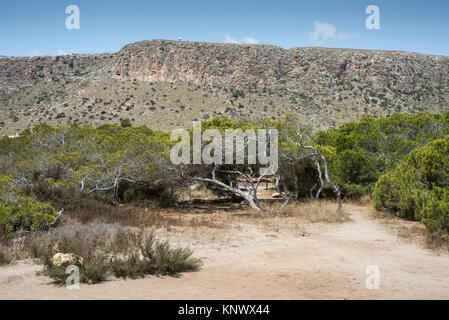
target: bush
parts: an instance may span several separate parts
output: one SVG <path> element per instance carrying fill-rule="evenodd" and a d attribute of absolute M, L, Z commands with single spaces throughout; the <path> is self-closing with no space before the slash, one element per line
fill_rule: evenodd
<path fill-rule="evenodd" d="M 20 191 L 13 187 L 10 178 L 5 176 L 0 176 L 0 233 L 7 235 L 8 237 L 12 237 L 17 234 L 24 231 L 37 231 L 41 230 L 54 221 L 57 214 L 56 210 L 51 205 L 39 202 L 30 197 L 23 196 Z"/>
<path fill-rule="evenodd" d="M 40 230 L 55 220 L 56 210 L 48 204 L 44 204 L 39 202 L 35 202 L 27 198 L 19 200 L 14 206 L 6 206 L 0 203 L 0 229 L 10 237 L 11 237 L 23 231 L 36 231 Z"/>
<path fill-rule="evenodd" d="M 49 268 L 48 266 L 44 273 L 47 276 L 55 280 L 55 282 L 62 284 L 65 284 L 67 279 L 70 275 L 71 274 L 66 273 L 66 267 L 64 267 L 50 266 Z"/>
<path fill-rule="evenodd" d="M 198 269 L 201 263 L 198 259 L 192 257 L 192 250 L 185 248 L 171 248 L 168 242 L 157 242 L 151 234 L 147 239 L 143 241 L 138 251 L 134 252 L 127 257 L 122 259 L 115 258 L 111 263 L 111 269 L 115 276 L 125 278 L 129 277 L 132 278 L 142 277 L 149 274 L 164 275 L 175 275 L 182 272 L 194 271 Z M 141 254 L 142 259 L 138 258 Z"/>
<path fill-rule="evenodd" d="M 108 268 L 106 257 L 102 255 L 95 257 L 83 262 L 80 267 L 80 278 L 81 282 L 92 284 L 98 283 L 103 281 L 106 279 Z"/>
<path fill-rule="evenodd" d="M 428 145 L 414 150 L 407 159 L 396 168 L 393 173 L 382 176 L 377 183 L 374 189 L 373 195 L 374 205 L 377 210 L 386 210 L 392 212 L 396 215 L 405 218 L 413 219 L 422 221 L 431 232 L 435 232 L 439 230 L 449 232 L 449 135 L 443 139 L 439 139 L 434 141 Z"/>
<path fill-rule="evenodd" d="M 419 210 L 417 214 L 417 218 L 421 220 L 431 232 L 437 232 L 438 230 L 442 230 L 449 233 L 449 188 L 438 188 L 427 194 L 419 194 L 417 202 Z"/>
<path fill-rule="evenodd" d="M 178 248 L 172 249 L 168 242 L 161 242 L 155 241 L 153 236 L 151 235 L 145 242 L 142 247 L 142 254 L 147 261 L 152 270 L 151 271 L 156 274 L 169 275 L 174 275 L 181 272 L 194 271 L 198 269 L 200 265 L 200 260 L 191 257 L 193 252 L 189 249 L 185 248 Z"/>
<path fill-rule="evenodd" d="M 0 266 L 7 265 L 12 261 L 12 259 L 8 253 L 2 249 L 0 247 Z"/>
<path fill-rule="evenodd" d="M 132 123 L 130 119 L 126 118 L 127 119 L 123 119 L 120 121 L 121 127 L 125 128 L 127 127 L 131 127 L 132 125 Z"/>
<path fill-rule="evenodd" d="M 192 257 L 192 251 L 184 248 L 171 248 L 168 242 L 160 242 L 155 240 L 152 234 L 145 239 L 143 233 L 124 232 L 120 229 L 115 232 L 102 232 L 97 228 L 91 227 L 90 233 L 85 227 L 80 229 L 85 232 L 67 231 L 57 231 L 51 234 L 45 239 L 35 240 L 30 247 L 32 257 L 37 258 L 45 267 L 44 274 L 50 277 L 59 283 L 64 284 L 69 275 L 65 273 L 66 267 L 53 265 L 52 260 L 53 255 L 57 253 L 73 253 L 77 258 L 75 264 L 80 269 L 80 282 L 94 284 L 105 280 L 110 272 L 118 278 L 137 278 L 152 274 L 163 275 L 175 275 L 181 272 L 194 271 L 198 269 L 201 263 L 198 259 Z M 96 235 L 91 234 L 95 230 Z"/>
<path fill-rule="evenodd" d="M 395 114 L 391 116 L 378 119 L 371 116 L 364 116 L 361 121 L 345 123 L 341 128 L 318 132 L 315 137 L 315 142 L 321 146 L 332 146 L 335 150 L 335 155 L 329 163 L 330 172 L 337 176 L 338 182 L 342 188 L 342 193 L 346 196 L 357 197 L 373 191 L 374 186 L 381 175 L 391 172 L 415 149 L 423 146 L 436 139 L 444 138 L 449 132 L 449 113 L 440 114 L 430 114 L 424 113 L 413 115 Z"/>
<path fill-rule="evenodd" d="M 128 278 L 128 277 L 133 279 L 145 276 L 145 274 L 150 274 L 153 272 L 150 268 L 145 262 L 145 260 L 140 260 L 136 254 L 131 254 L 130 256 L 125 258 L 121 259 L 114 258 L 110 264 L 112 272 L 116 277 L 121 278 Z"/>

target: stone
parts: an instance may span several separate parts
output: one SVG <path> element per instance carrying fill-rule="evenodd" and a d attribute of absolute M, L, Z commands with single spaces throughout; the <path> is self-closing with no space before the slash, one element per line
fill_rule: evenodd
<path fill-rule="evenodd" d="M 58 253 L 53 256 L 52 261 L 53 265 L 57 266 L 58 267 L 62 266 L 64 267 L 75 264 L 77 259 L 76 259 L 75 255 L 71 253 L 69 254 Z M 83 261 L 83 259 L 81 258 L 79 260 L 81 264 Z"/>

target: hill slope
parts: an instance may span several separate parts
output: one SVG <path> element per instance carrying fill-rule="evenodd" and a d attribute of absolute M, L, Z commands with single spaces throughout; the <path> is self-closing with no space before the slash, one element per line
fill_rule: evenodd
<path fill-rule="evenodd" d="M 331 127 L 346 121 L 359 119 L 363 114 L 386 115 L 396 112 L 409 113 L 423 111 L 441 112 L 449 110 L 449 57 L 400 52 L 318 48 L 295 48 L 288 50 L 276 46 L 201 43 L 159 40 L 152 40 L 127 45 L 118 53 L 91 55 L 75 55 L 55 57 L 0 58 L 0 134 L 10 134 L 40 122 L 47 122 L 57 125 L 74 122 L 98 124 L 109 122 L 118 122 L 120 118 L 131 118 L 136 125 L 145 124 L 153 128 L 166 129 L 189 125 L 191 120 L 211 117 L 222 114 L 234 117 L 258 116 L 277 117 L 290 112 L 299 113 L 315 127 Z"/>

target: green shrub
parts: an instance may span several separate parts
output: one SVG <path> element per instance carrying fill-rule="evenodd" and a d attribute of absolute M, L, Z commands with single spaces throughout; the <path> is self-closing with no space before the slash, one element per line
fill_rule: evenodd
<path fill-rule="evenodd" d="M 336 176 L 345 196 L 361 196 L 360 192 L 371 193 L 375 184 L 381 175 L 392 172 L 413 150 L 427 144 L 433 140 L 443 138 L 449 134 L 449 113 L 440 114 L 430 114 L 424 113 L 413 115 L 395 114 L 391 116 L 377 119 L 371 116 L 364 116 L 360 121 L 345 123 L 341 128 L 318 132 L 315 137 L 315 142 L 321 146 L 330 146 L 335 148 L 335 155 L 329 163 L 330 172 Z"/>
<path fill-rule="evenodd" d="M 377 183 L 374 189 L 373 195 L 374 205 L 377 210 L 386 210 L 392 212 L 396 215 L 405 218 L 413 219 L 422 221 L 431 232 L 442 230 L 449 232 L 449 135 L 443 139 L 439 139 L 432 142 L 428 145 L 414 150 L 407 159 L 403 162 L 390 174 L 382 176 Z"/>
<path fill-rule="evenodd" d="M 120 121 L 121 127 L 125 128 L 127 127 L 131 127 L 132 125 L 132 123 L 130 119 L 126 118 L 127 119 L 123 119 Z"/>
<path fill-rule="evenodd" d="M 146 260 L 140 260 L 136 254 L 132 254 L 128 257 L 123 259 L 119 259 L 115 258 L 112 260 L 110 264 L 112 272 L 116 277 L 121 278 L 128 278 L 128 277 L 133 279 L 146 276 L 144 275 L 153 273 L 151 268 L 148 264 Z"/>
<path fill-rule="evenodd" d="M 168 242 L 159 242 L 154 240 L 153 236 L 150 236 L 145 242 L 142 247 L 142 254 L 147 260 L 155 273 L 165 275 L 174 275 L 181 272 L 194 271 L 198 269 L 200 265 L 200 261 L 198 259 L 192 258 L 192 251 L 187 248 L 171 248 Z"/>
<path fill-rule="evenodd" d="M 198 269 L 201 264 L 200 260 L 192 257 L 192 251 L 185 248 L 171 248 L 168 242 L 157 242 L 151 234 L 142 244 L 140 248 L 140 252 L 143 257 L 141 260 L 138 253 L 133 253 L 126 258 L 121 259 L 114 258 L 111 263 L 111 267 L 113 274 L 117 277 L 128 278 L 136 278 L 151 274 L 164 275 L 175 275 L 182 272 L 194 271 Z"/>
<path fill-rule="evenodd" d="M 32 258 L 34 258 L 39 259 L 42 264 L 48 267 L 52 267 L 53 266 L 52 261 L 53 253 L 52 248 L 50 243 L 45 241 L 34 240 L 31 244 L 30 247 L 30 253 Z"/>
<path fill-rule="evenodd" d="M 51 278 L 56 282 L 60 284 L 65 284 L 67 279 L 70 275 L 71 274 L 66 273 L 66 267 L 50 266 L 51 267 L 47 267 L 44 273 L 47 276 Z"/>
<path fill-rule="evenodd" d="M 10 255 L 7 252 L 0 248 L 0 266 L 7 265 L 12 261 L 12 259 Z"/>
<path fill-rule="evenodd" d="M 60 284 L 64 284 L 69 275 L 65 273 L 67 266 L 55 266 L 52 262 L 53 255 L 59 252 L 74 254 L 77 259 L 75 263 L 80 272 L 80 281 L 84 283 L 93 284 L 104 281 L 110 273 L 119 278 L 129 278 L 133 279 L 153 274 L 162 275 L 175 275 L 181 272 L 194 271 L 198 269 L 201 263 L 198 259 L 192 257 L 192 251 L 184 248 L 171 248 L 168 242 L 160 242 L 155 240 L 152 234 L 145 239 L 142 232 L 135 233 L 129 232 L 112 234 L 102 234 L 97 228 L 92 227 L 96 234 L 90 236 L 87 232 L 80 234 L 85 228 L 80 229 L 79 232 L 67 232 L 62 236 L 57 233 L 45 238 L 34 240 L 30 247 L 32 257 L 37 258 L 45 267 L 44 274 L 50 277 Z"/>
<path fill-rule="evenodd" d="M 419 194 L 418 196 L 417 203 L 419 210 L 417 213 L 417 218 L 421 220 L 431 232 L 437 232 L 438 230 L 442 230 L 449 233 L 449 188 L 437 188 L 431 192 L 424 194 Z"/>
<path fill-rule="evenodd" d="M 57 212 L 51 205 L 39 202 L 30 197 L 23 196 L 19 190 L 13 186 L 10 178 L 5 176 L 0 176 L 0 233 L 7 235 L 8 237 L 12 237 L 18 233 L 25 231 L 37 231 L 41 230 L 49 224 L 54 222 Z"/>
<path fill-rule="evenodd" d="M 0 228 L 11 237 L 22 231 L 38 231 L 55 220 L 56 211 L 52 206 L 38 202 L 35 202 L 28 198 L 22 198 L 13 206 L 6 206 L 0 203 Z"/>
<path fill-rule="evenodd" d="M 108 269 L 108 264 L 105 256 L 101 255 L 96 257 L 95 257 L 85 261 L 83 263 L 80 267 L 80 278 L 81 282 L 92 284 L 98 283 L 106 280 Z"/>

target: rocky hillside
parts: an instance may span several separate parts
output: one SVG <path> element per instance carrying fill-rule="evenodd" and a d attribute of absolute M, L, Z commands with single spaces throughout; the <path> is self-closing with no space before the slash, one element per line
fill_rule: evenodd
<path fill-rule="evenodd" d="M 96 55 L 72 55 L 68 56 L 40 57 L 10 58 L 0 59 L 0 82 L 2 86 L 14 86 L 26 84 L 31 84 L 37 81 L 58 81 L 73 76 L 81 75 L 89 72 L 96 71 L 104 77 L 111 76 L 114 63 L 116 58 L 116 54 L 100 54 Z"/>
<path fill-rule="evenodd" d="M 335 126 L 345 121 L 359 119 L 363 114 L 386 115 L 394 112 L 449 111 L 449 57 L 434 56 L 402 52 L 317 48 L 296 48 L 288 50 L 273 46 L 200 43 L 160 40 L 153 40 L 127 45 L 118 54 L 76 55 L 56 57 L 0 58 L 0 131 L 8 134 L 40 122 L 49 122 L 55 125 L 74 122 L 98 124 L 118 121 L 122 118 L 130 118 L 136 124 L 146 124 L 155 128 L 167 129 L 186 125 L 192 120 L 224 114 L 233 117 L 259 116 L 278 117 L 290 112 L 300 113 L 306 121 L 317 127 Z"/>
<path fill-rule="evenodd" d="M 121 79 L 131 78 L 146 81 L 192 81 L 198 84 L 241 88 L 248 90 L 257 90 L 264 87 L 286 87 L 295 90 L 303 89 L 324 90 L 328 93 L 334 93 L 336 87 L 346 81 L 353 82 L 376 89 L 386 89 L 392 92 L 399 91 L 411 92 L 419 88 L 425 89 L 429 87 L 447 87 L 449 83 L 449 58 L 445 57 L 399 52 L 314 48 L 297 48 L 286 50 L 276 46 L 199 43 L 156 40 L 136 43 L 126 46 L 119 52 L 116 64 L 116 75 Z"/>

